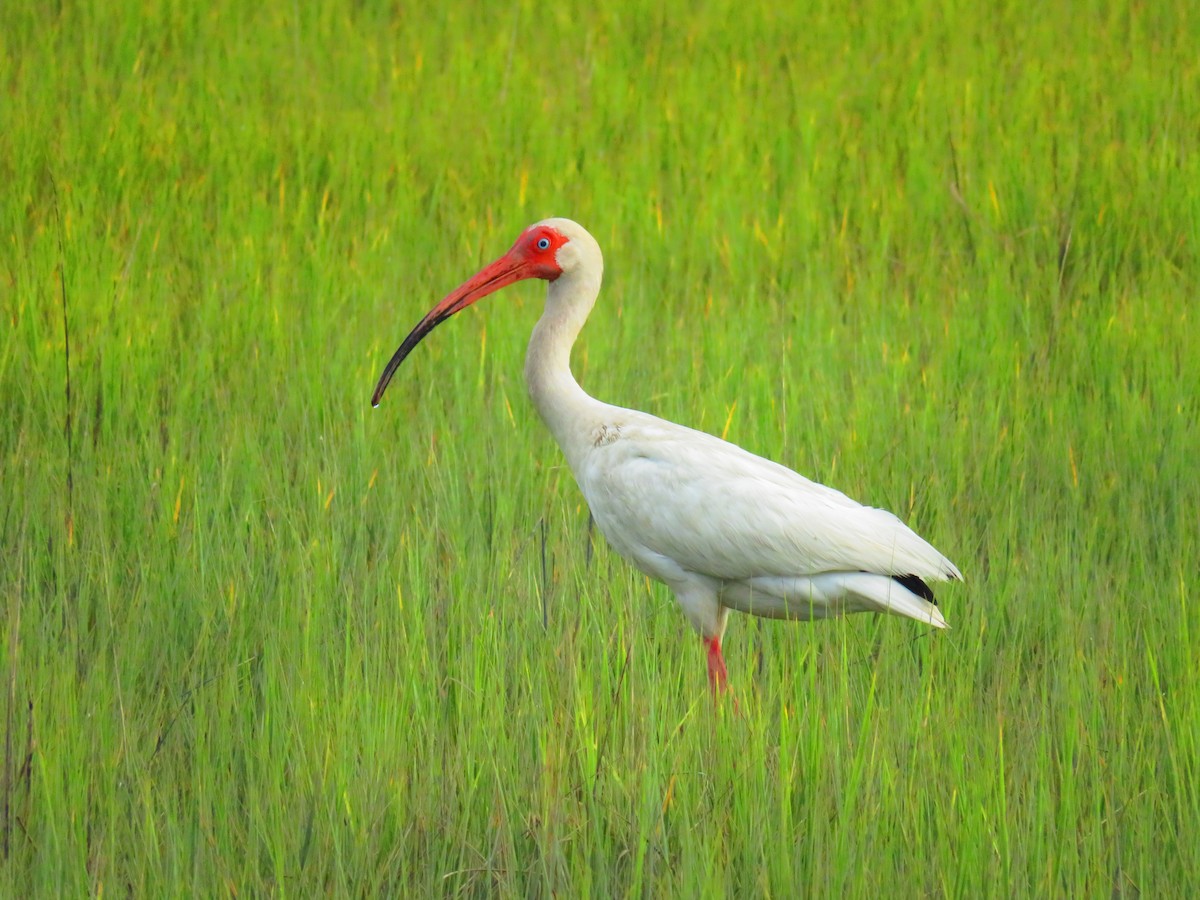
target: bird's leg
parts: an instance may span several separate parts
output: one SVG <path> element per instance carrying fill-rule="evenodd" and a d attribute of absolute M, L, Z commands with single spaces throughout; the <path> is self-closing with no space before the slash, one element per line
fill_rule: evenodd
<path fill-rule="evenodd" d="M 720 706 L 724 695 L 729 696 L 734 716 L 741 718 L 740 706 L 728 683 L 727 671 L 721 650 L 720 637 L 719 635 L 706 640 L 708 657 L 708 674 L 710 686 L 715 706 Z"/>
<path fill-rule="evenodd" d="M 728 683 L 727 671 L 721 650 L 720 635 L 707 639 L 708 675 L 709 682 L 714 698 L 718 698 L 721 694 L 729 690 Z"/>
<path fill-rule="evenodd" d="M 706 647 L 709 685 L 714 701 L 718 701 L 729 691 L 727 670 L 721 649 L 721 637 L 725 629 L 729 610 L 720 604 L 719 595 L 720 584 L 711 578 L 685 573 L 685 577 L 675 582 L 669 582 L 682 608 Z"/>

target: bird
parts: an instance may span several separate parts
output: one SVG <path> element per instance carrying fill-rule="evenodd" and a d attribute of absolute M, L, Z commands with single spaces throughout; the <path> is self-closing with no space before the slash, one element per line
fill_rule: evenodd
<path fill-rule="evenodd" d="M 896 614 L 941 629 L 949 627 L 938 607 L 929 582 L 962 580 L 959 568 L 889 511 L 862 505 L 843 494 L 725 440 L 642 412 L 600 402 L 581 389 L 570 369 L 571 350 L 598 297 L 603 275 L 603 255 L 597 242 L 580 224 L 566 218 L 548 218 L 525 229 L 507 252 L 445 296 L 412 329 L 385 366 L 370 401 L 376 408 L 398 367 L 428 334 L 455 314 L 500 289 L 528 278 L 547 282 L 545 307 L 528 344 L 524 373 L 532 403 L 560 447 L 600 531 L 617 553 L 646 575 L 667 585 L 706 649 L 708 684 L 715 698 L 730 689 L 722 642 L 730 610 L 772 619 L 811 620 L 869 611 Z"/>

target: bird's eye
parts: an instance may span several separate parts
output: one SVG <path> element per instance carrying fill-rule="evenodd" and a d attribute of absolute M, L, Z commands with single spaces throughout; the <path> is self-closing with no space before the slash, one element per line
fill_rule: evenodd
<path fill-rule="evenodd" d="M 544 236 L 537 240 L 536 245 L 537 249 L 541 251 L 549 250 L 551 243 L 548 237 Z"/>

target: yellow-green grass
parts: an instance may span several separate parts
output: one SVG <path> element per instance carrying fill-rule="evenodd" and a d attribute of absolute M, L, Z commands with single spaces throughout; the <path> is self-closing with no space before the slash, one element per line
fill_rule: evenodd
<path fill-rule="evenodd" d="M 1200 618 L 1197 612 L 1200 344 L 1193 305 L 1200 294 L 1200 29 L 1190 3 L 973 4 L 968 2 L 492 4 L 73 2 L 0 5 L 0 576 L 4 743 L 0 787 L 0 893 L 7 895 L 514 895 L 1183 896 L 1200 889 Z M 665 587 L 647 582 L 589 533 L 587 507 L 523 393 L 520 356 L 542 301 L 538 286 L 512 288 L 442 327 L 408 360 L 378 411 L 367 402 L 385 359 L 430 303 L 546 215 L 579 219 L 606 249 L 607 283 L 575 355 L 576 376 L 595 396 L 709 430 L 900 515 L 959 564 L 968 581 L 941 592 L 949 633 L 870 615 L 809 625 L 733 619 L 725 647 L 742 717 L 711 707 L 701 648 Z"/>

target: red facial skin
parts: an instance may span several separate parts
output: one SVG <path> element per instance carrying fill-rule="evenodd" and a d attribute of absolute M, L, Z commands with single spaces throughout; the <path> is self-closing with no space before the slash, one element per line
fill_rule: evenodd
<path fill-rule="evenodd" d="M 553 228 L 545 225 L 535 225 L 525 231 L 505 255 L 485 267 L 449 294 L 433 307 L 404 340 L 383 371 L 371 400 L 373 406 L 377 406 L 395 371 L 421 340 L 438 325 L 456 313 L 486 296 L 512 283 L 531 278 L 553 281 L 563 273 L 557 261 L 557 252 L 569 239 Z"/>

